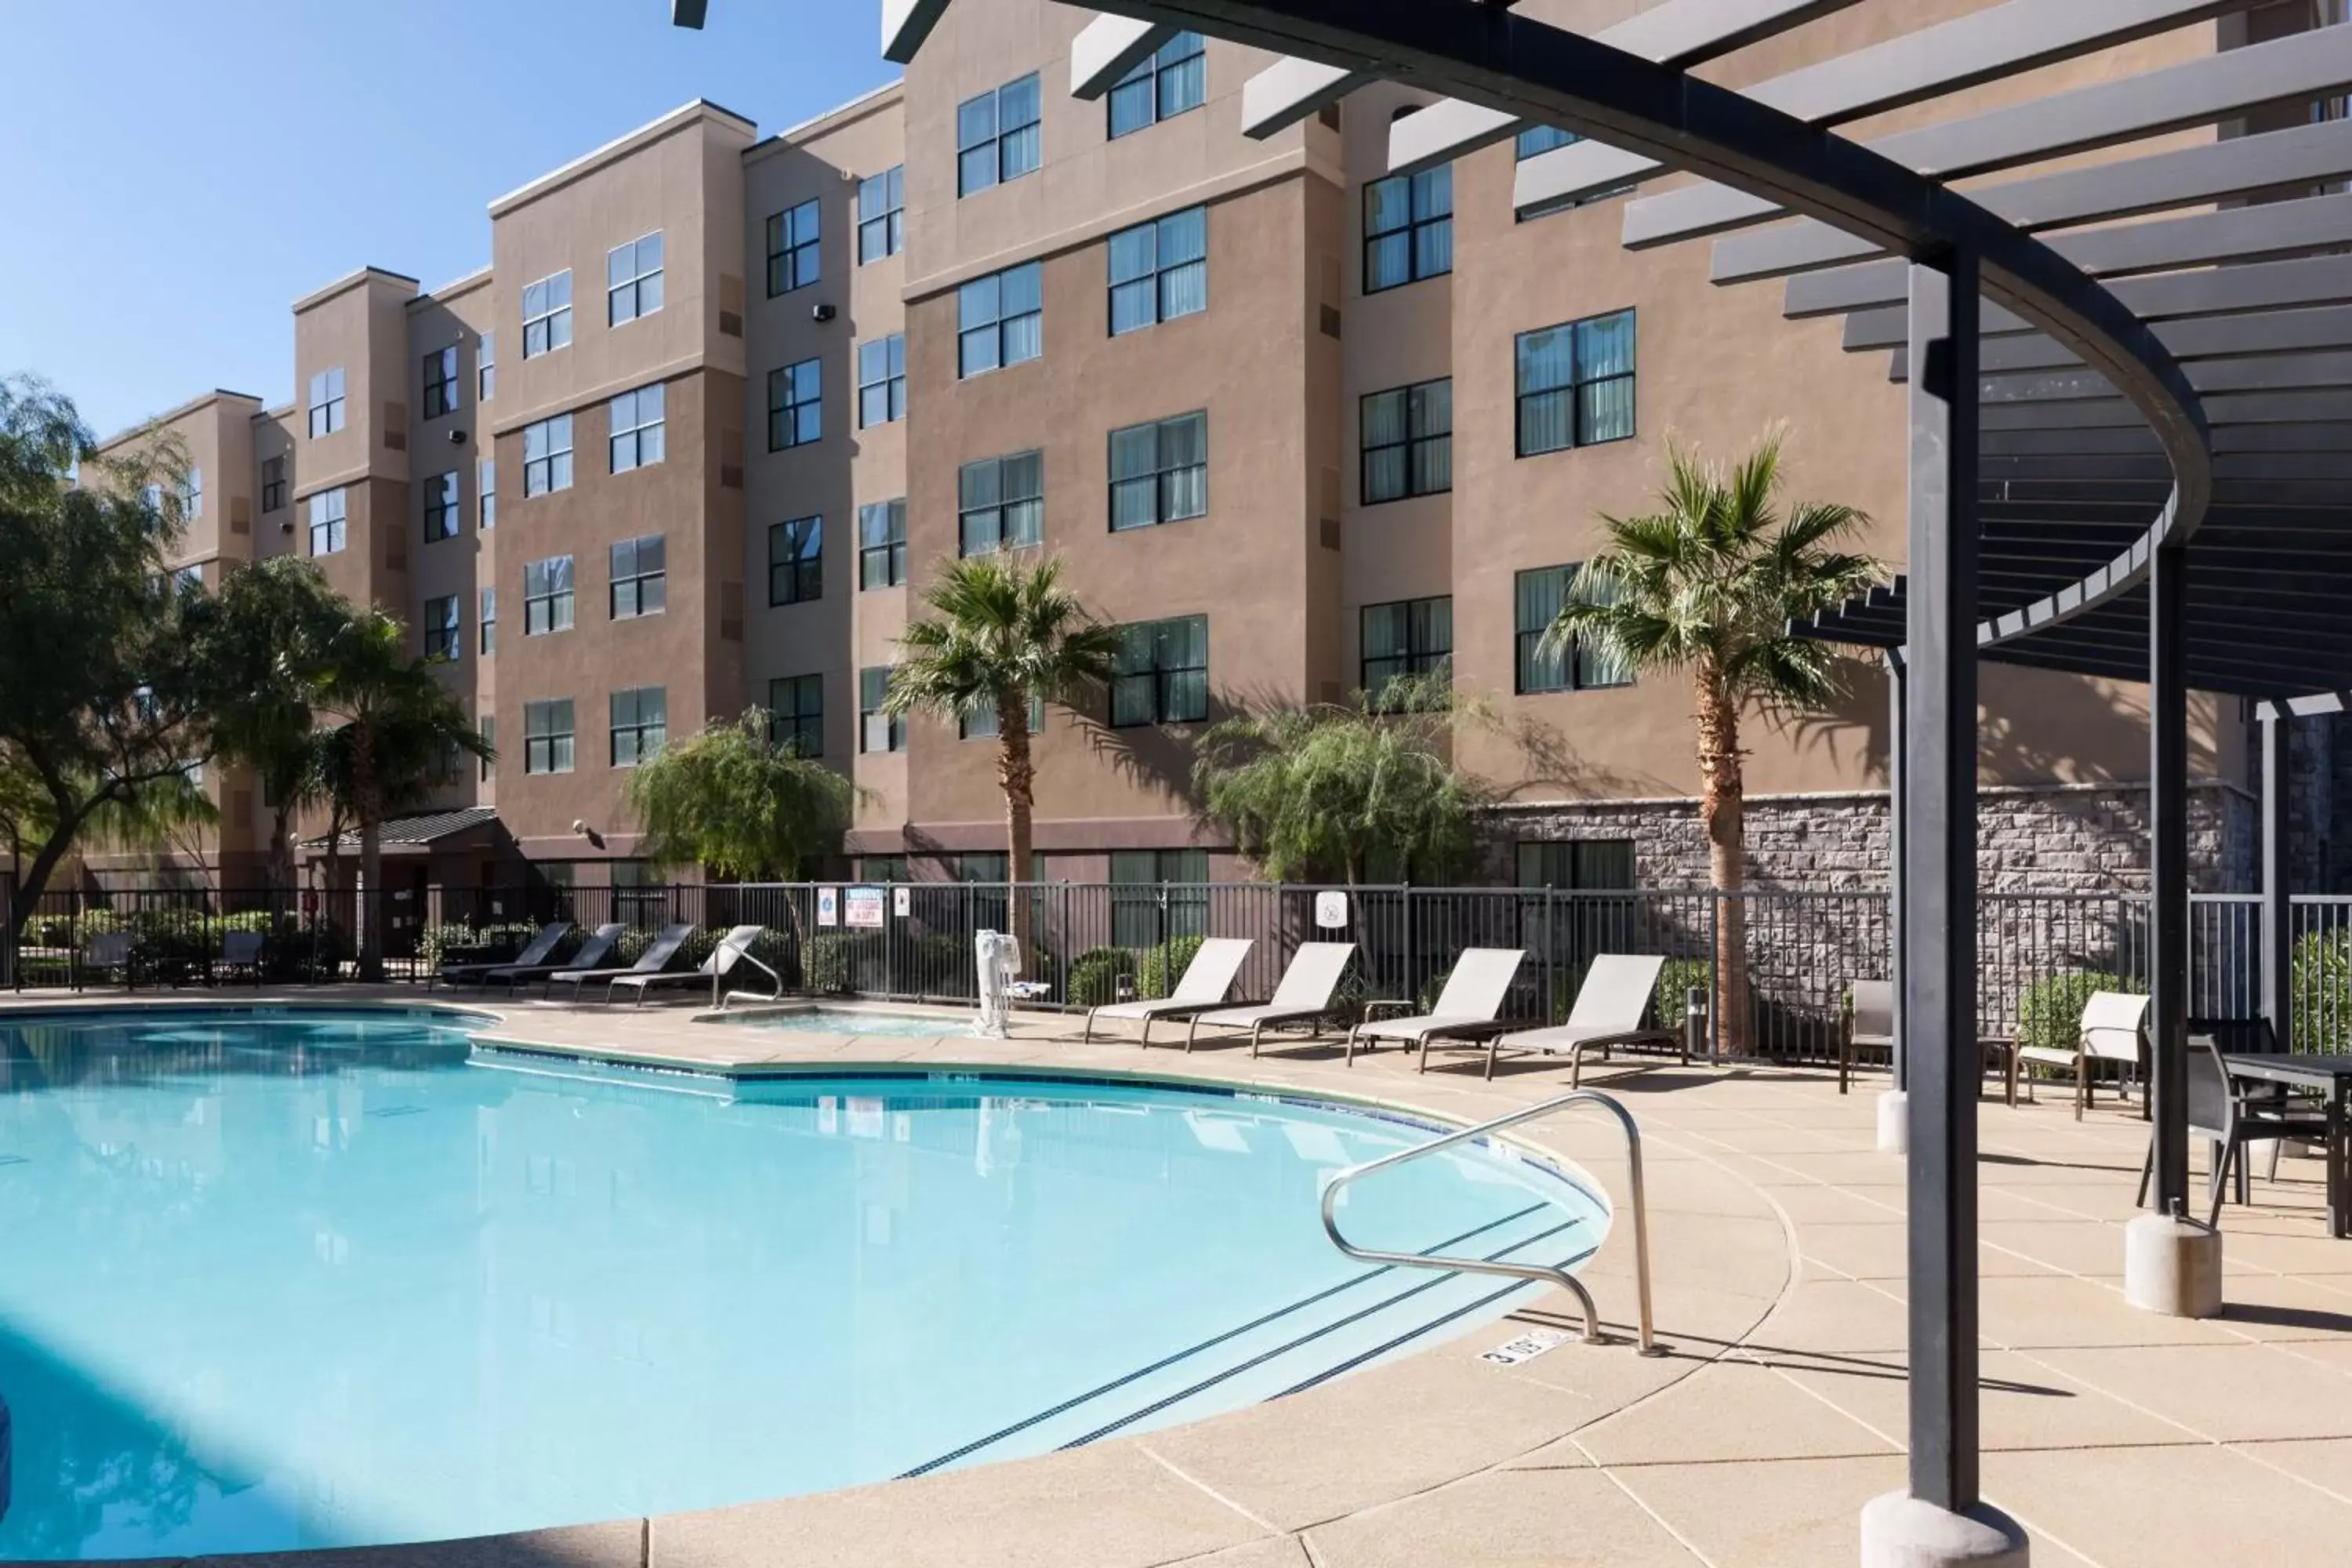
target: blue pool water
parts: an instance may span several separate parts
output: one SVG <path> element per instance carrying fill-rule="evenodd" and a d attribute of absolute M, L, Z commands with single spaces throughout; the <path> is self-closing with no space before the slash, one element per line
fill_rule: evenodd
<path fill-rule="evenodd" d="M 743 1083 L 587 1068 L 520 1053 L 470 1053 L 461 1029 L 420 1015 L 121 1013 L 0 1021 L 0 1395 L 12 1410 L 14 1458 L 0 1558 L 121 1557 L 424 1540 L 716 1506 L 1027 1454 L 1189 1419 L 1302 1387 L 1501 1314 L 1506 1281 L 1352 1264 L 1323 1239 L 1316 1212 L 1323 1173 L 1427 1138 L 1426 1130 L 1336 1108 L 1170 1089 L 922 1074 Z M 1349 1194 L 1346 1223 L 1366 1244 L 1557 1262 L 1586 1256 L 1606 1225 L 1598 1204 L 1547 1170 L 1503 1153 L 1468 1150 L 1371 1177 Z"/>

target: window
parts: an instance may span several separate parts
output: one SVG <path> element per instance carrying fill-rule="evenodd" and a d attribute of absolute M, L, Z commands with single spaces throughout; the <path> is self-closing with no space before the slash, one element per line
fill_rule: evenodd
<path fill-rule="evenodd" d="M 573 770 L 574 732 L 573 702 L 569 699 L 528 702 L 524 706 L 525 750 L 524 771 L 527 774 L 569 773 Z"/>
<path fill-rule="evenodd" d="M 427 542 L 457 537 L 461 531 L 457 475 L 454 471 L 428 477 L 422 481 L 423 510 L 423 538 Z"/>
<path fill-rule="evenodd" d="M 523 358 L 528 359 L 567 346 L 572 340 L 572 274 L 566 269 L 525 286 L 523 292 Z"/>
<path fill-rule="evenodd" d="M 963 102 L 958 107 L 959 197 L 968 195 L 1036 170 L 1041 162 L 1039 77 L 1034 73 Z"/>
<path fill-rule="evenodd" d="M 963 465 L 960 472 L 959 550 L 962 556 L 974 556 L 1000 549 L 1034 545 L 1041 542 L 1043 520 L 1043 453 L 1032 451 Z"/>
<path fill-rule="evenodd" d="M 1151 526 L 1202 516 L 1206 512 L 1206 413 L 1198 412 L 1149 424 L 1112 431 L 1109 437 L 1110 529 L 1115 531 Z"/>
<path fill-rule="evenodd" d="M 1159 322 L 1205 310 L 1207 304 L 1207 266 L 1205 257 L 1206 208 L 1196 207 L 1111 235 L 1109 238 L 1109 331 L 1113 336 L 1143 329 Z"/>
<path fill-rule="evenodd" d="M 183 522 L 197 521 L 202 518 L 204 492 L 202 470 L 200 467 L 191 467 L 180 480 L 178 488 L 178 498 L 181 516 Z"/>
<path fill-rule="evenodd" d="M 309 436 L 315 439 L 342 430 L 345 426 L 345 375 L 342 367 L 315 373 L 309 381 Z"/>
<path fill-rule="evenodd" d="M 1574 637 L 1567 647 L 1546 649 L 1542 640 L 1566 599 L 1579 569 L 1573 564 L 1517 572 L 1515 581 L 1515 691 L 1526 695 L 1631 685 L 1631 675 L 1603 651 Z"/>
<path fill-rule="evenodd" d="M 664 293 L 662 232 L 656 231 L 608 250 L 607 264 L 608 286 L 608 326 L 617 326 L 660 310 Z"/>
<path fill-rule="evenodd" d="M 1042 265 L 1034 261 L 964 283 L 959 292 L 959 377 L 963 378 L 1038 358 L 1042 353 Z"/>
<path fill-rule="evenodd" d="M 1360 404 L 1361 472 L 1360 499 L 1368 506 L 1406 498 L 1445 492 L 1451 489 L 1451 380 L 1446 378 L 1365 395 Z"/>
<path fill-rule="evenodd" d="M 611 761 L 613 767 L 632 767 L 656 755 L 666 743 L 667 729 L 666 687 L 646 687 L 613 691 L 609 696 Z"/>
<path fill-rule="evenodd" d="M 1551 888 L 1570 890 L 1615 890 L 1634 889 L 1634 843 L 1629 839 L 1570 842 L 1522 842 L 1517 846 L 1517 881 L 1520 888 Z"/>
<path fill-rule="evenodd" d="M 905 855 L 891 856 L 864 856 L 858 859 L 858 874 L 860 881 L 867 883 L 901 883 L 908 881 L 908 858 Z"/>
<path fill-rule="evenodd" d="M 490 402 L 495 395 L 496 367 L 494 334 L 487 332 L 478 335 L 477 341 L 478 403 Z"/>
<path fill-rule="evenodd" d="M 657 384 L 615 395 L 609 404 L 609 469 L 614 475 L 663 461 L 665 454 L 665 385 Z"/>
<path fill-rule="evenodd" d="M 497 737 L 497 722 L 494 715 L 484 715 L 478 720 L 478 731 L 486 750 L 493 754 L 481 756 L 478 762 L 479 782 L 488 783 L 492 781 L 495 771 L 495 752 Z"/>
<path fill-rule="evenodd" d="M 857 193 L 858 258 L 860 266 L 900 252 L 903 247 L 904 164 L 860 181 Z"/>
<path fill-rule="evenodd" d="M 1629 310 L 1519 334 L 1517 340 L 1517 455 L 1522 458 L 1633 437 L 1635 404 L 1635 314 Z"/>
<path fill-rule="evenodd" d="M 460 608 L 457 595 L 428 598 L 425 601 L 422 620 L 424 658 L 429 662 L 457 662 L 462 652 Z"/>
<path fill-rule="evenodd" d="M 308 500 L 310 552 L 314 557 L 341 552 L 346 547 L 347 494 L 343 488 L 338 487 L 313 494 Z"/>
<path fill-rule="evenodd" d="M 1181 31 L 1153 55 L 1137 65 L 1108 94 L 1108 136 L 1114 140 L 1202 105 L 1205 96 L 1204 39 L 1197 32 Z"/>
<path fill-rule="evenodd" d="M 772 606 L 817 601 L 822 595 L 822 518 L 814 516 L 776 523 L 769 529 L 769 603 Z"/>
<path fill-rule="evenodd" d="M 458 409 L 458 355 L 457 347 L 452 345 L 427 353 L 423 357 L 423 416 L 426 419 L 440 418 Z"/>
<path fill-rule="evenodd" d="M 907 721 L 903 716 L 893 716 L 883 712 L 883 704 L 887 694 L 890 673 L 889 667 L 866 667 L 860 670 L 860 751 L 866 752 L 893 752 L 905 751 L 907 742 Z"/>
<path fill-rule="evenodd" d="M 905 418 L 907 393 L 904 334 L 896 333 L 859 344 L 857 358 L 859 426 L 866 427 L 894 422 Z"/>
<path fill-rule="evenodd" d="M 821 267 L 820 204 L 813 198 L 769 216 L 766 221 L 767 294 L 772 298 L 819 282 Z"/>
<path fill-rule="evenodd" d="M 907 581 L 906 503 L 904 498 L 861 506 L 859 512 L 859 583 L 861 591 L 901 585 Z"/>
<path fill-rule="evenodd" d="M 1131 727 L 1156 723 L 1200 721 L 1207 717 L 1207 622 L 1204 615 L 1120 626 L 1121 647 L 1116 658 L 1110 695 L 1110 726 Z"/>
<path fill-rule="evenodd" d="M 494 657 L 497 646 L 497 595 L 495 587 L 482 587 L 478 595 L 479 653 L 484 658 Z"/>
<path fill-rule="evenodd" d="M 573 558 L 568 555 L 527 563 L 524 578 L 525 636 L 537 636 L 572 629 L 573 623 Z"/>
<path fill-rule="evenodd" d="M 1453 253 L 1451 164 L 1416 174 L 1390 176 L 1365 186 L 1363 291 L 1368 294 L 1451 272 Z"/>
<path fill-rule="evenodd" d="M 482 531 L 490 531 L 496 527 L 497 495 L 496 489 L 496 463 L 494 458 L 485 458 L 478 460 L 478 528 Z"/>
<path fill-rule="evenodd" d="M 1361 644 L 1360 688 L 1376 706 L 1391 681 L 1402 676 L 1429 674 L 1450 678 L 1453 635 L 1453 604 L 1450 595 L 1364 605 L 1360 613 Z"/>
<path fill-rule="evenodd" d="M 770 372 L 768 382 L 769 411 L 769 450 L 779 451 L 815 442 L 822 437 L 821 361 L 812 359 Z"/>
<path fill-rule="evenodd" d="M 996 739 L 1000 732 L 999 716 L 992 702 L 984 700 L 963 710 L 959 719 L 960 740 Z M 1033 693 L 1028 703 L 1027 731 L 1033 736 L 1042 732 L 1044 726 L 1044 700 Z"/>
<path fill-rule="evenodd" d="M 287 503 L 286 459 L 282 455 L 263 459 L 261 466 L 261 510 L 265 513 L 280 510 Z"/>
<path fill-rule="evenodd" d="M 203 585 L 203 569 L 200 563 L 175 568 L 172 574 L 172 583 L 175 592 L 184 592 L 190 589 L 201 589 Z"/>
<path fill-rule="evenodd" d="M 523 427 L 525 497 L 529 498 L 571 488 L 572 478 L 572 416 L 566 413 Z"/>
<path fill-rule="evenodd" d="M 635 618 L 661 613 L 666 605 L 666 539 L 661 534 L 619 542 L 610 546 L 608 613 L 611 619 Z"/>
<path fill-rule="evenodd" d="M 1516 139 L 1516 156 L 1518 161 L 1525 161 L 1558 148 L 1569 145 L 1581 139 L 1574 133 L 1549 126 L 1529 126 L 1517 132 Z"/>
<path fill-rule="evenodd" d="M 1112 851 L 1109 865 L 1113 944 L 1140 949 L 1154 946 L 1170 937 L 1205 934 L 1207 928 L 1208 851 L 1201 849 L 1148 850 Z"/>
<path fill-rule="evenodd" d="M 775 743 L 805 758 L 821 758 L 824 752 L 823 676 L 816 674 L 774 679 L 770 681 L 770 707 Z"/>

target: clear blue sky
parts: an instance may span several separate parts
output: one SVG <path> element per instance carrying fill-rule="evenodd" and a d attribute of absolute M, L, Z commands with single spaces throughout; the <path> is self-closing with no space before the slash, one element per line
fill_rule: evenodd
<path fill-rule="evenodd" d="M 765 135 L 855 97 L 897 75 L 878 53 L 878 0 L 711 0 L 704 31 L 673 28 L 665 0 L 5 0 L 8 90 L 0 103 L 0 158 L 14 191 L 0 247 L 0 374 L 33 371 L 67 392 L 102 437 L 217 385 L 282 402 L 291 394 L 291 301 L 365 263 L 410 275 L 430 289 L 488 261 L 490 200 L 698 95 L 756 120 Z"/>

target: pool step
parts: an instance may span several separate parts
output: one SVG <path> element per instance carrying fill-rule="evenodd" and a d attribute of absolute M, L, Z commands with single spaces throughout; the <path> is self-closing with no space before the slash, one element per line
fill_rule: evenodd
<path fill-rule="evenodd" d="M 1172 1425 L 1297 1391 L 1412 1348 L 1466 1317 L 1533 1285 L 1480 1276 L 1391 1267 L 1361 1269 L 1307 1296 L 1052 1405 L 908 1470 L 907 1475 L 1062 1448 Z M 1589 1222 L 1546 1203 L 1527 1206 L 1465 1237 L 1449 1237 L 1423 1250 L 1547 1264 L 1572 1262 L 1587 1255 L 1598 1238 Z"/>

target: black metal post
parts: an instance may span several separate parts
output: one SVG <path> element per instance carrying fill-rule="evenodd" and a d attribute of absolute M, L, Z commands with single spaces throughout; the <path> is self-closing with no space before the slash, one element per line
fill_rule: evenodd
<path fill-rule="evenodd" d="M 1892 1086 L 1897 1092 L 1906 1089 L 1906 995 L 1904 982 L 1904 901 L 1901 896 L 1904 840 L 1906 753 L 1908 744 L 1906 650 L 1898 647 L 1884 650 L 1889 686 L 1888 790 L 1888 945 L 1892 1010 L 1891 1023 L 1894 1041 L 1891 1067 Z"/>
<path fill-rule="evenodd" d="M 2186 1101 L 2186 1050 L 2189 997 L 2188 754 L 2185 615 L 2186 551 L 2169 547 L 2155 552 L 2149 577 L 2149 652 L 2151 898 L 2150 915 L 2150 1110 L 2154 1123 L 2155 1167 L 2149 1200 L 2158 1214 L 2184 1215 L 2189 1193 Z"/>
<path fill-rule="evenodd" d="M 2292 718 L 2283 711 L 2265 714 L 2262 723 L 2263 819 L 2262 824 L 2262 1008 L 2279 1049 L 2293 1049 L 2294 1037 L 2293 1014 L 2291 889 L 2288 869 L 2290 819 L 2288 797 Z"/>
<path fill-rule="evenodd" d="M 1979 1502 L 1976 1111 L 1980 1064 L 1975 1021 L 1977 683 L 1975 645 L 1979 563 L 1978 258 L 1960 248 L 1910 266 L 1910 409 L 1906 737 L 1917 749 L 1904 774 L 1902 1016 L 1908 1050 L 1909 1481 L 1912 1496 L 1952 1513 L 1965 1513 Z"/>

